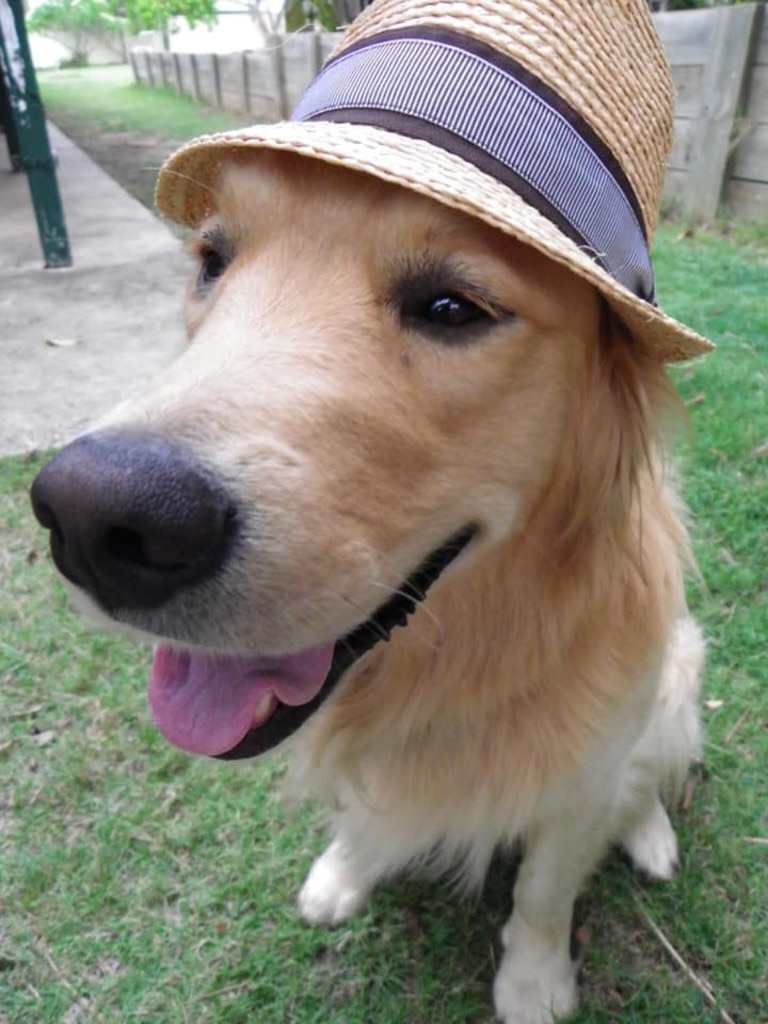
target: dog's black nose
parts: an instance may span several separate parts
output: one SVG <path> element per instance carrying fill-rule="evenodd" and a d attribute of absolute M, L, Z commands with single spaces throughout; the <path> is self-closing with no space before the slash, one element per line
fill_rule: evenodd
<path fill-rule="evenodd" d="M 235 530 L 235 508 L 222 485 L 187 452 L 160 439 L 104 432 L 86 435 L 66 447 L 44 466 L 32 484 L 31 497 L 36 518 L 50 531 L 51 555 L 64 576 L 93 595 L 106 609 L 159 607 L 181 588 L 204 581 L 222 565 Z"/>

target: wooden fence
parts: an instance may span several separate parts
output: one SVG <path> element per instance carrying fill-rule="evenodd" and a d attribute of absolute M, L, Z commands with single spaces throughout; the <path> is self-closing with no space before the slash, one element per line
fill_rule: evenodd
<path fill-rule="evenodd" d="M 768 219 L 768 21 L 763 3 L 656 14 L 654 19 L 669 59 L 676 90 L 674 140 L 665 182 L 665 195 L 678 203 L 685 219 L 696 224 L 713 220 L 721 205 L 731 217 L 747 219 Z"/>
<path fill-rule="evenodd" d="M 765 14 L 765 0 L 756 3 L 653 15 L 669 60 L 677 93 L 673 144 L 664 189 L 665 196 L 676 203 L 685 219 L 693 224 L 711 221 L 722 207 L 729 216 L 745 219 L 768 219 L 768 18 Z M 249 113 L 257 122 L 286 118 L 339 39 L 338 33 L 303 33 L 285 37 L 274 37 L 264 50 L 224 55 L 162 53 L 135 49 L 131 56 L 136 81 L 149 85 L 168 85 L 203 102 L 235 112 Z"/>
<path fill-rule="evenodd" d="M 272 37 L 264 50 L 227 54 L 185 54 L 136 49 L 130 53 L 134 76 L 139 83 L 152 86 L 167 85 L 206 104 L 234 112 L 250 114 L 257 121 L 274 121 L 288 117 L 306 87 L 315 76 L 340 38 L 339 34 L 307 32 L 293 35 Z"/>

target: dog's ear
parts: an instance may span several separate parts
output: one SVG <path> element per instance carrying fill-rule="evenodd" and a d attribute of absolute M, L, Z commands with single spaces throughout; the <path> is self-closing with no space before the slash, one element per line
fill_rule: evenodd
<path fill-rule="evenodd" d="M 668 378 L 663 364 L 654 360 L 635 343 L 624 326 L 603 302 L 597 344 L 590 349 L 580 396 L 573 406 L 573 418 L 556 479 L 548 496 L 551 532 L 562 546 L 560 557 L 566 557 L 595 530 L 617 532 L 617 540 L 624 536 L 638 510 L 639 482 L 642 475 L 662 473 L 664 468 L 663 438 L 672 424 L 683 419 L 681 404 Z"/>

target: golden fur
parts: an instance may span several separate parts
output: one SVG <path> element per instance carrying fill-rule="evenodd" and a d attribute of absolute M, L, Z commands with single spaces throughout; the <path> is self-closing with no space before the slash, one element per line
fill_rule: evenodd
<path fill-rule="evenodd" d="M 309 921 L 335 923 L 362 906 L 376 880 L 415 862 L 457 867 L 469 885 L 479 882 L 495 845 L 522 838 L 525 851 L 495 990 L 496 1013 L 508 1024 L 543 1024 L 577 1005 L 568 933 L 573 898 L 611 840 L 622 841 L 641 869 L 665 878 L 675 866 L 675 837 L 658 797 L 678 785 L 699 742 L 695 701 L 702 658 L 702 638 L 686 612 L 682 573 L 691 556 L 658 438 L 675 402 L 663 368 L 646 357 L 587 283 L 513 239 L 404 190 L 294 156 L 262 155 L 227 165 L 204 237 L 226 237 L 233 261 L 208 292 L 191 292 L 187 312 L 191 345 L 180 360 L 141 397 L 115 411 L 109 425 L 161 432 L 190 444 L 258 514 L 250 525 L 248 556 L 231 569 L 205 611 L 145 628 L 214 647 L 270 653 L 297 650 L 342 634 L 370 614 L 428 553 L 468 522 L 479 525 L 478 538 L 432 589 L 409 623 L 363 658 L 296 738 L 294 782 L 328 800 L 336 814 L 336 838 L 310 874 L 299 901 Z M 473 301 L 507 311 L 485 337 L 454 345 L 404 328 L 392 309 L 392 280 L 412 268 L 444 261 L 474 284 Z"/>

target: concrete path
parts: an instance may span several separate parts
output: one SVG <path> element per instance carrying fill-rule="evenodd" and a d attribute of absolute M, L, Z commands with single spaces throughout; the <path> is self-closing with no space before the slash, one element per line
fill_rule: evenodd
<path fill-rule="evenodd" d="M 0 456 L 49 447 L 70 440 L 122 398 L 136 390 L 172 360 L 183 344 L 181 307 L 191 268 L 181 243 L 157 218 L 113 181 L 55 127 L 49 126 L 51 144 L 58 157 L 58 177 L 73 256 L 72 269 L 45 270 L 25 175 L 11 173 L 4 138 L 0 135 Z"/>

